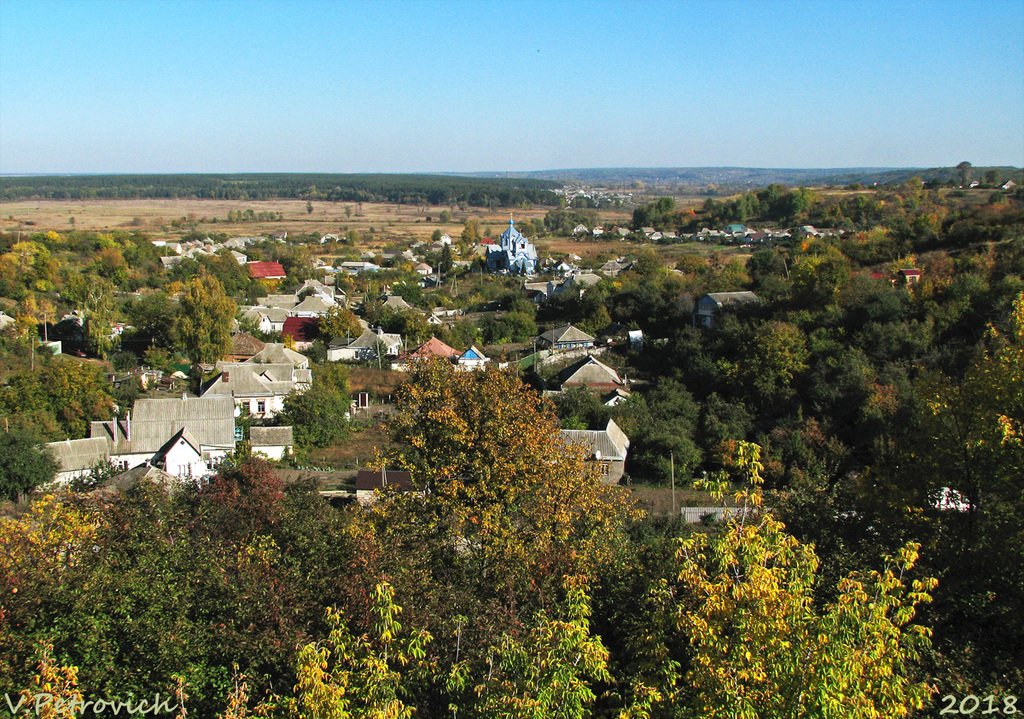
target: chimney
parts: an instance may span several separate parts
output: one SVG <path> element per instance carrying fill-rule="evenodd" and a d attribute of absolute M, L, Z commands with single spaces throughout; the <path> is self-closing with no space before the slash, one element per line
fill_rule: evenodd
<path fill-rule="evenodd" d="M 223 383 L 228 383 L 230 375 L 229 371 L 224 371 L 222 374 L 222 379 Z"/>
<path fill-rule="evenodd" d="M 131 440 L 131 421 L 130 410 L 126 412 L 125 428 L 126 440 L 130 442 Z"/>

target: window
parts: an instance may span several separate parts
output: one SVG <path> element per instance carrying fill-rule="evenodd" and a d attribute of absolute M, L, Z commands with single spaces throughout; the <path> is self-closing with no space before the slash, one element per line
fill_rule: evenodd
<path fill-rule="evenodd" d="M 266 413 L 266 401 L 257 401 L 256 413 L 261 415 Z"/>

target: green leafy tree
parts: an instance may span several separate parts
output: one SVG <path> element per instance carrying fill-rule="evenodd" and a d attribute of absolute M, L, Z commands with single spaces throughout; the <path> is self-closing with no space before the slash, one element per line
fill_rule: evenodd
<path fill-rule="evenodd" d="M 12 499 L 54 479 L 58 467 L 55 459 L 32 438 L 22 432 L 4 432 L 0 437 L 0 495 Z"/>
<path fill-rule="evenodd" d="M 578 719 L 589 716 L 596 698 L 595 685 L 612 679 L 608 669 L 609 654 L 600 637 L 592 635 L 590 625 L 591 606 L 585 582 L 574 576 L 565 579 L 567 594 L 562 617 L 552 618 L 545 612 L 538 612 L 532 626 L 522 638 L 506 634 L 498 645 L 493 648 L 487 675 L 473 690 L 478 697 L 475 709 L 476 717 L 522 717 L 526 719 Z"/>
<path fill-rule="evenodd" d="M 150 347 L 167 349 L 173 346 L 173 333 L 178 308 L 164 291 L 157 291 L 145 295 L 128 306 L 127 311 L 130 323 L 134 327 L 133 336 L 145 344 L 140 352 Z"/>
<path fill-rule="evenodd" d="M 297 715 L 311 719 L 412 719 L 415 710 L 402 699 L 410 684 L 409 675 L 423 673 L 430 634 L 422 630 L 406 630 L 399 619 L 403 609 L 394 602 L 394 589 L 386 582 L 377 585 L 373 591 L 372 632 L 355 636 L 345 618 L 337 609 L 329 608 L 326 616 L 331 631 L 326 640 L 305 645 L 298 651 L 295 693 L 286 703 Z"/>
<path fill-rule="evenodd" d="M 344 366 L 336 364 L 316 365 L 313 370 L 313 383 L 310 389 L 301 393 L 294 392 L 285 398 L 283 410 L 279 417 L 282 424 L 291 424 L 294 428 L 295 440 L 298 447 L 305 449 L 327 446 L 340 440 L 347 433 L 345 415 L 351 406 Z"/>
<path fill-rule="evenodd" d="M 339 306 L 332 307 L 320 318 L 318 327 L 320 336 L 324 341 L 328 342 L 337 337 L 358 337 L 362 332 L 362 328 L 359 322 L 359 318 L 349 309 Z"/>
<path fill-rule="evenodd" d="M 176 337 L 193 365 L 216 362 L 229 350 L 231 342 L 231 326 L 237 310 L 235 303 L 226 295 L 220 281 L 210 275 L 200 275 L 187 283 L 180 302 L 180 308 L 174 327 Z"/>

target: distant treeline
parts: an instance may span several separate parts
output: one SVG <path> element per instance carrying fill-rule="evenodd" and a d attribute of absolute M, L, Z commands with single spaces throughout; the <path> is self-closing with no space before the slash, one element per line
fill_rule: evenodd
<path fill-rule="evenodd" d="M 472 206 L 520 206 L 524 204 L 556 205 L 559 199 L 552 191 L 559 183 L 535 179 L 471 178 L 458 176 L 378 174 L 235 174 L 217 175 L 185 174 L 154 175 L 101 175 L 0 177 L 0 200 L 37 199 L 79 200 L 84 199 L 171 199 L 186 198 L 240 200 L 298 199 L 314 201 L 385 202 L 441 205 L 462 203 Z"/>

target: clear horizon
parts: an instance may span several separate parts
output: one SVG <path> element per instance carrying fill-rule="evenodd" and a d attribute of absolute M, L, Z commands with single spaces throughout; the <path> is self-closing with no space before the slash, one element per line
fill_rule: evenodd
<path fill-rule="evenodd" d="M 593 168 L 737 167 L 774 169 L 931 168 L 958 164 L 1024 166 L 1024 1 L 1000 0 L 977 2 L 813 2 L 809 0 L 706 2 L 448 2 L 242 1 L 4 0 L 0 5 L 0 174 L 437 173 L 522 172 Z"/>

